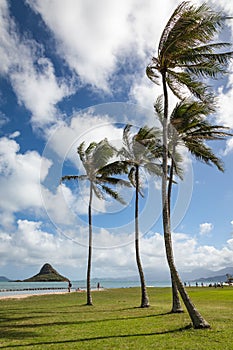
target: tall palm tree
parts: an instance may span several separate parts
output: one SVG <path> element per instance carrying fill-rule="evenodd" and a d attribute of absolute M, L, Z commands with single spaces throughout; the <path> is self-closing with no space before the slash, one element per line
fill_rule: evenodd
<path fill-rule="evenodd" d="M 149 174 L 161 176 L 161 164 L 155 163 L 155 158 L 159 156 L 159 146 L 161 150 L 160 139 L 160 132 L 154 128 L 148 128 L 147 126 L 141 127 L 135 135 L 131 135 L 131 125 L 126 125 L 123 132 L 123 146 L 119 152 L 122 158 L 122 162 L 130 169 L 128 177 L 135 190 L 135 247 L 136 259 L 141 285 L 141 308 L 149 307 L 149 301 L 143 269 L 140 256 L 139 237 L 139 192 L 142 196 L 140 181 L 140 169 L 143 167 Z"/>
<path fill-rule="evenodd" d="M 232 136 L 232 134 L 225 131 L 230 129 L 223 126 L 210 124 L 207 120 L 206 117 L 215 111 L 215 106 L 211 103 L 186 99 L 176 104 L 170 117 L 170 122 L 168 126 L 168 133 L 170 161 L 167 192 L 168 196 L 169 213 L 170 211 L 170 206 L 173 181 L 174 174 L 182 178 L 179 163 L 181 160 L 177 155 L 177 147 L 182 145 L 186 147 L 196 159 L 201 161 L 209 165 L 214 164 L 220 171 L 224 171 L 222 162 L 205 143 L 206 140 L 223 140 L 228 136 Z M 172 312 L 176 313 L 182 311 L 176 284 L 172 275 L 171 277 L 172 281 L 173 303 Z M 161 97 L 159 97 L 154 106 L 160 121 L 162 121 L 164 117 Z"/>
<path fill-rule="evenodd" d="M 100 199 L 105 199 L 105 194 L 109 195 L 123 204 L 125 204 L 124 200 L 119 195 L 116 191 L 112 189 L 111 185 L 121 185 L 130 186 L 129 182 L 123 179 L 119 179 L 111 176 L 110 170 L 112 171 L 111 167 L 107 166 L 110 159 L 114 156 L 115 152 L 114 148 L 109 143 L 106 138 L 98 143 L 93 142 L 85 149 L 85 142 L 81 143 L 77 150 L 77 152 L 84 167 L 86 173 L 83 175 L 66 175 L 61 178 L 61 181 L 70 180 L 75 180 L 79 181 L 84 180 L 88 180 L 90 185 L 89 190 L 88 220 L 89 222 L 89 246 L 88 253 L 87 276 L 87 305 L 92 305 L 91 286 L 90 282 L 91 278 L 92 245 L 92 207 L 93 195 Z M 119 167 L 114 164 L 114 172 L 120 174 L 127 170 L 123 166 Z"/>
<path fill-rule="evenodd" d="M 183 1 L 175 10 L 168 22 L 161 36 L 158 48 L 158 56 L 152 58 L 152 62 L 148 66 L 146 71 L 147 75 L 153 82 L 158 83 L 158 77 L 162 79 L 164 102 L 163 137 L 163 165 L 162 188 L 163 212 L 163 223 L 165 247 L 168 264 L 172 275 L 192 321 L 194 328 L 210 328 L 209 324 L 199 313 L 189 297 L 183 285 L 175 265 L 172 246 L 169 202 L 167 184 L 168 162 L 168 133 L 169 109 L 168 86 L 178 99 L 182 99 L 187 96 L 187 92 L 194 96 L 201 101 L 209 101 L 214 99 L 213 95 L 203 80 L 205 77 L 215 78 L 220 74 L 226 73 L 226 68 L 230 58 L 233 56 L 233 52 L 217 52 L 215 51 L 229 46 L 229 43 L 213 43 L 214 36 L 223 25 L 226 18 L 222 13 L 218 13 L 213 11 L 205 4 L 198 6 L 191 5 L 189 1 Z"/>

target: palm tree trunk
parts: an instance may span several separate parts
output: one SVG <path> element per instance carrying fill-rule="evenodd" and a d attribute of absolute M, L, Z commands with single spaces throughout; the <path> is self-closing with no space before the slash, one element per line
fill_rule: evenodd
<path fill-rule="evenodd" d="M 168 162 L 168 104 L 168 95 L 166 83 L 166 72 L 162 72 L 163 87 L 164 93 L 164 109 L 163 132 L 163 165 L 162 188 L 163 214 L 163 223 L 164 235 L 165 247 L 167 259 L 171 274 L 177 286 L 179 292 L 186 307 L 193 324 L 194 328 L 209 328 L 210 326 L 208 322 L 203 318 L 194 305 L 188 295 L 182 283 L 174 262 L 171 235 L 169 204 L 167 193 L 167 184 Z"/>
<path fill-rule="evenodd" d="M 172 290 L 172 308 L 171 313 L 182 313 L 183 311 L 181 303 L 179 297 L 178 289 L 174 279 L 171 272 Z M 171 197 L 172 187 L 174 168 L 174 158 L 175 146 L 173 145 L 172 157 L 168 183 L 168 193 L 167 191 L 168 201 L 169 216 L 170 218 L 171 206 Z"/>
<path fill-rule="evenodd" d="M 91 269 L 92 251 L 92 207 L 93 189 L 93 185 L 91 181 L 90 183 L 90 189 L 89 204 L 88 211 L 89 229 L 89 241 L 88 256 L 87 275 L 87 305 L 94 305 L 92 304 L 91 287 Z"/>
<path fill-rule="evenodd" d="M 171 313 L 182 313 L 184 312 L 180 301 L 178 290 L 174 277 L 173 277 L 171 273 L 172 290 L 172 306 Z"/>
<path fill-rule="evenodd" d="M 139 240 L 139 222 L 138 218 L 139 206 L 139 200 L 138 196 L 139 190 L 139 168 L 137 164 L 136 166 L 135 179 L 136 179 L 135 208 L 135 244 L 136 260 L 140 278 L 141 286 L 141 308 L 145 308 L 150 306 L 149 304 L 149 300 L 147 292 L 145 280 L 141 261 L 140 257 Z"/>

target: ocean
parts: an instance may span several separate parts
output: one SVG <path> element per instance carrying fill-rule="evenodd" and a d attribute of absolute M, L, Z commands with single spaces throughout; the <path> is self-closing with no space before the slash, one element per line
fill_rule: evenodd
<path fill-rule="evenodd" d="M 61 292 L 68 291 L 68 282 L 0 282 L 0 296 L 8 296 L 22 294 L 41 294 L 48 293 Z M 97 283 L 99 283 L 101 288 L 109 289 L 114 288 L 125 288 L 136 287 L 140 286 L 139 281 L 113 280 L 102 279 L 96 280 L 96 279 L 90 283 L 93 290 L 97 289 Z M 74 291 L 78 289 L 82 290 L 86 290 L 86 283 L 85 279 L 80 281 L 71 281 L 72 284 L 71 291 Z M 157 281 L 148 281 L 147 284 L 148 287 L 167 287 L 171 286 L 170 281 L 159 282 Z"/>
<path fill-rule="evenodd" d="M 68 291 L 68 282 L 0 282 L 0 296 L 9 296 L 23 294 L 39 294 L 59 292 L 63 292 Z M 139 281 L 116 280 L 100 279 L 94 279 L 91 283 L 92 290 L 97 290 L 97 284 L 99 283 L 101 288 L 107 289 L 116 288 L 122 288 L 139 287 L 140 285 Z M 160 287 L 171 287 L 171 281 L 157 281 L 147 281 L 147 288 Z M 86 290 L 86 280 L 81 280 L 79 281 L 71 281 L 72 284 L 71 291 L 75 291 L 78 289 L 82 290 Z M 203 286 L 207 286 L 210 284 L 214 285 L 214 281 L 206 281 Z M 186 286 L 196 286 L 196 282 L 192 282 Z M 201 286 L 200 281 L 197 286 Z"/>

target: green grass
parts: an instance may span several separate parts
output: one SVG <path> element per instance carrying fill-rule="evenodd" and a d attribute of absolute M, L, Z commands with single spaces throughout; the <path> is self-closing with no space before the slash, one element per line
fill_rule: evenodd
<path fill-rule="evenodd" d="M 140 301 L 140 290 L 136 288 L 107 290 L 102 292 L 93 292 L 93 298 L 94 306 L 85 306 L 86 298 L 85 293 L 69 293 L 61 295 L 54 295 L 34 296 L 24 299 L 16 299 L 0 300 L 0 349 L 7 349 L 96 349 L 167 349 L 182 349 L 186 350 L 199 349 L 233 349 L 232 331 L 233 327 L 232 313 L 233 309 L 233 287 L 222 288 L 188 288 L 189 294 L 200 312 L 211 325 L 211 329 L 205 330 L 196 330 L 190 327 L 190 320 L 187 312 L 180 314 L 170 314 L 171 304 L 171 290 L 167 288 L 149 288 L 149 292 L 151 307 L 147 309 L 138 308 Z"/>

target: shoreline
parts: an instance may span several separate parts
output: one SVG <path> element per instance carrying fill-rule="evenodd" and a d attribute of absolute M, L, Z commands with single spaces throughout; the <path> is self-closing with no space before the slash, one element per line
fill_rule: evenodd
<path fill-rule="evenodd" d="M 15 299 L 21 299 L 33 296 L 37 296 L 52 295 L 66 294 L 77 293 L 82 293 L 87 291 L 84 289 L 80 289 L 78 290 L 71 290 L 70 292 L 66 291 L 53 291 L 45 293 L 31 293 L 19 294 L 3 295 L 2 297 L 0 293 L 0 300 Z M 93 292 L 98 292 L 106 290 L 105 288 L 99 288 L 101 289 L 96 289 L 90 290 Z"/>
<path fill-rule="evenodd" d="M 59 292 L 43 293 L 35 293 L 21 294 L 7 295 L 1 296 L 0 294 L 0 300 L 9 299 L 20 299 L 29 297 L 34 296 L 47 295 L 62 294 L 66 294 L 70 292 L 65 291 L 67 292 L 62 291 L 64 292 Z"/>

